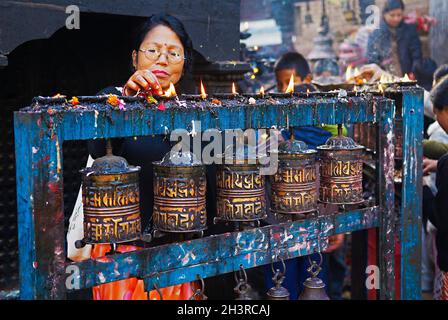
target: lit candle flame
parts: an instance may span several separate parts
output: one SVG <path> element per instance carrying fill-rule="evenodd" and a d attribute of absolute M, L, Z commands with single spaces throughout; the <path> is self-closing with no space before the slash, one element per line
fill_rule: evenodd
<path fill-rule="evenodd" d="M 232 82 L 232 93 L 233 95 L 237 95 L 238 94 L 236 90 L 235 84 L 236 83 Z"/>
<path fill-rule="evenodd" d="M 412 81 L 409 77 L 407 73 L 405 75 L 401 80 L 403 82 L 411 82 Z"/>
<path fill-rule="evenodd" d="M 200 86 L 200 94 L 202 99 L 206 99 L 207 97 L 207 95 L 202 81 L 201 79 Z"/>
<path fill-rule="evenodd" d="M 384 89 L 381 83 L 380 85 L 379 83 L 378 88 L 380 92 L 380 93 L 384 94 Z"/>
<path fill-rule="evenodd" d="M 307 88 L 307 93 L 306 91 L 307 94 L 307 98 L 309 96 L 310 90 L 311 89 Z"/>
<path fill-rule="evenodd" d="M 357 93 L 358 92 L 358 88 L 355 84 L 354 88 L 354 92 Z"/>
<path fill-rule="evenodd" d="M 259 91 L 259 92 L 263 97 L 265 94 L 265 90 L 263 86 L 262 85 Z"/>
<path fill-rule="evenodd" d="M 294 91 L 294 74 L 291 74 L 290 80 L 287 88 L 285 92 L 286 93 L 293 93 Z"/>
<path fill-rule="evenodd" d="M 347 68 L 345 75 L 346 82 L 348 82 L 352 79 L 353 75 L 353 69 L 352 65 L 349 65 Z"/>
<path fill-rule="evenodd" d="M 170 82 L 170 84 L 169 88 L 164 94 L 164 96 L 170 98 L 168 97 L 173 97 L 177 96 L 177 94 L 175 90 L 175 88 L 173 84 L 173 83 Z"/>

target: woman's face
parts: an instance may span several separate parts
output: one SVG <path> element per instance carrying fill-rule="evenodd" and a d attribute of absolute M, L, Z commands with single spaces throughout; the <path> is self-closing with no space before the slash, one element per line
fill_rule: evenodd
<path fill-rule="evenodd" d="M 401 9 L 397 9 L 384 13 L 384 17 L 385 21 L 390 27 L 394 28 L 398 27 L 403 19 L 403 10 Z"/>
<path fill-rule="evenodd" d="M 157 78 L 160 84 L 165 91 L 169 88 L 170 82 L 176 84 L 181 78 L 185 61 L 184 58 L 184 48 L 178 36 L 168 27 L 160 24 L 149 31 L 141 44 L 138 52 L 134 51 L 133 54 L 133 61 L 134 67 L 138 70 L 150 70 Z M 143 50 L 147 50 L 149 49 L 153 52 L 161 52 L 160 56 L 154 60 L 155 59 L 149 59 L 147 53 L 140 51 Z M 180 55 L 181 57 L 178 62 L 171 62 L 169 56 L 171 55 Z"/>

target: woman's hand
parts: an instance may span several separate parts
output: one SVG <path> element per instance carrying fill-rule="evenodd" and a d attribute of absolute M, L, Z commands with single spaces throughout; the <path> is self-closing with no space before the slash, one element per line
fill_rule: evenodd
<path fill-rule="evenodd" d="M 361 76 L 361 77 L 366 79 L 371 83 L 375 82 L 380 80 L 383 75 L 387 77 L 388 78 L 393 79 L 395 78 L 392 74 L 388 73 L 381 68 L 381 67 L 376 64 L 367 64 L 369 65 L 364 65 L 360 70 L 360 74 L 354 76 Z"/>
<path fill-rule="evenodd" d="M 147 70 L 137 70 L 128 80 L 125 85 L 123 91 L 123 95 L 128 96 L 135 96 L 138 92 L 143 91 L 151 90 L 155 93 L 159 95 L 163 95 L 163 91 L 161 86 L 157 78 L 151 71 Z"/>
<path fill-rule="evenodd" d="M 432 172 L 436 172 L 437 170 L 437 166 L 438 162 L 439 161 L 426 158 L 424 159 L 423 160 L 423 174 L 426 175 L 430 174 Z"/>

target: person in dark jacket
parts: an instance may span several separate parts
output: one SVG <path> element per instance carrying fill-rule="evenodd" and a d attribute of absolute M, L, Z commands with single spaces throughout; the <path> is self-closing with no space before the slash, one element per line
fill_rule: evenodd
<path fill-rule="evenodd" d="M 436 273 L 435 286 L 435 299 L 442 300 L 448 300 L 448 154 L 445 154 L 437 163 L 436 184 L 438 192 L 435 199 L 433 214 L 429 216 L 429 220 L 437 229 L 436 239 L 437 259 L 437 265 L 440 271 Z M 448 133 L 448 76 L 446 76 L 435 86 L 431 92 L 431 99 L 433 103 L 434 112 L 441 127 Z"/>
<path fill-rule="evenodd" d="M 422 54 L 421 43 L 415 25 L 406 24 L 403 20 L 403 15 L 405 6 L 402 0 L 387 0 L 383 9 L 381 22 L 378 29 L 376 29 L 369 35 L 367 49 L 367 59 L 370 64 L 374 63 L 395 76 L 402 77 L 406 74 L 412 79 L 415 79 L 415 73 L 419 72 L 422 61 Z"/>

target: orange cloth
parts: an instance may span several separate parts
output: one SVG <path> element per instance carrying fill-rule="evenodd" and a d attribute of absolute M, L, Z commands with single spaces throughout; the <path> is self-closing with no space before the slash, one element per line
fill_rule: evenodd
<path fill-rule="evenodd" d="M 136 278 L 129 278 L 129 279 L 108 283 L 93 287 L 93 300 L 148 300 L 148 294 L 144 290 L 144 281 Z M 193 290 L 196 290 L 194 281 L 181 284 L 160 289 L 164 300 L 188 300 L 193 294 Z M 101 259 L 107 260 L 108 258 L 105 254 L 110 251 L 110 245 L 108 244 L 93 245 L 91 256 L 92 259 L 103 260 Z M 123 253 L 142 249 L 140 247 L 127 245 L 117 245 L 117 252 Z M 154 300 L 160 300 L 160 294 L 155 290 L 149 291 L 149 299 Z"/>

